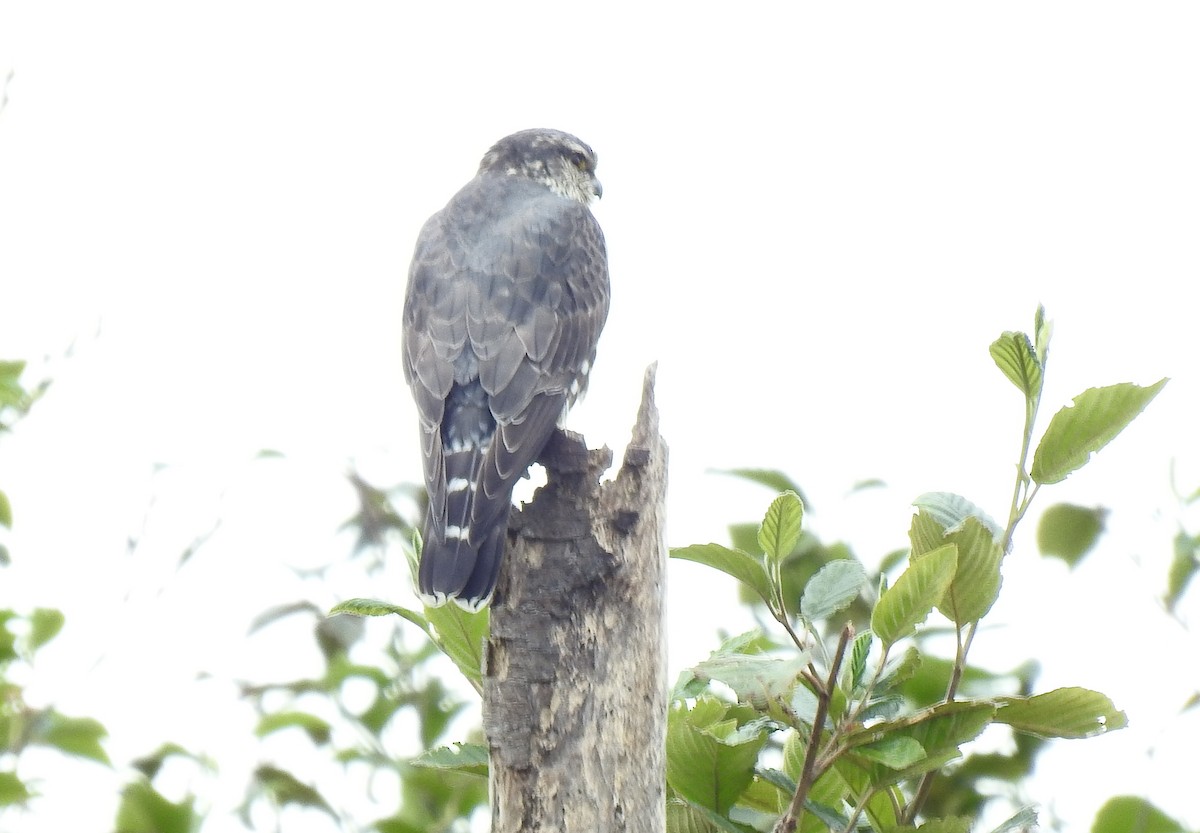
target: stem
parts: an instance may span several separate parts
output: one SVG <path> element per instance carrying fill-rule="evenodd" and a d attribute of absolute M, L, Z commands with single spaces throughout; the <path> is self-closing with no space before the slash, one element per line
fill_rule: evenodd
<path fill-rule="evenodd" d="M 773 833 L 794 833 L 803 814 L 807 797 L 818 774 L 816 765 L 821 735 L 827 718 L 832 695 L 836 687 L 841 665 L 848 645 L 853 636 L 853 627 L 848 623 L 842 631 L 826 684 L 817 691 L 818 703 L 813 722 L 802 771 L 796 790 L 789 808 L 776 824 Z"/>
<path fill-rule="evenodd" d="M 1041 392 L 1040 386 L 1035 395 L 1026 397 L 1026 414 L 1020 453 L 1008 520 L 1003 536 L 1002 551 L 1006 555 L 1011 547 L 1016 526 L 1025 515 L 1041 485 L 1036 483 L 1030 487 L 1031 479 L 1027 472 L 1027 463 Z M 966 667 L 966 660 L 977 630 L 977 622 L 971 622 L 966 627 L 965 640 L 961 626 L 956 629 L 957 645 L 956 658 L 943 702 L 950 702 L 955 699 Z M 928 797 L 936 771 L 930 771 L 924 774 L 912 801 L 903 815 L 903 822 L 912 825 Z"/>

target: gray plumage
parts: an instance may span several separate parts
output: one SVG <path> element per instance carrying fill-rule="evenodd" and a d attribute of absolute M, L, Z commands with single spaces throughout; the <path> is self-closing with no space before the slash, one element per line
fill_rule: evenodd
<path fill-rule="evenodd" d="M 410 271 L 403 318 L 403 367 L 418 408 L 428 505 L 418 588 L 428 604 L 441 604 L 450 599 L 473 611 L 491 599 L 504 549 L 513 487 L 539 455 L 568 408 L 583 391 L 610 303 L 605 239 L 587 204 L 601 193 L 593 150 L 574 136 L 560 131 L 538 129 L 519 132 L 501 140 L 485 154 L 476 177 L 428 220 L 420 233 Z"/>

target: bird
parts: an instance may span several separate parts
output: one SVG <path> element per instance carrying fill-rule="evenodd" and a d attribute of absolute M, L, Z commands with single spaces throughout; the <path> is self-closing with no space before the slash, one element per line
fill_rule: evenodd
<path fill-rule="evenodd" d="M 450 600 L 472 612 L 491 602 L 506 545 L 513 489 L 545 447 L 569 409 L 585 391 L 611 299 L 605 236 L 588 205 L 602 194 L 595 151 L 574 135 L 553 129 L 529 129 L 501 138 L 484 154 L 476 175 L 425 223 L 419 234 L 408 277 L 402 320 L 403 369 L 418 411 L 424 479 L 428 500 L 417 579 L 419 594 L 426 605 L 439 606 Z"/>

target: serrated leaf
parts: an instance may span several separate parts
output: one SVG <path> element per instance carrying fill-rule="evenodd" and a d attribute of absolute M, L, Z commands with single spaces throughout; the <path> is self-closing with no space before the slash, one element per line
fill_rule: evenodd
<path fill-rule="evenodd" d="M 990 345 L 989 352 L 997 366 L 1012 383 L 1023 393 L 1027 400 L 1034 401 L 1041 392 L 1043 373 L 1043 368 L 1036 352 L 1027 335 L 1020 332 L 1006 331 L 994 342 Z"/>
<path fill-rule="evenodd" d="M 1067 687 L 1031 697 L 1001 697 L 996 700 L 1000 707 L 995 718 L 996 722 L 1008 724 L 1016 731 L 1044 738 L 1083 738 L 1126 727 L 1127 721 L 1125 713 L 1116 708 L 1108 697 L 1098 692 L 1078 687 Z"/>
<path fill-rule="evenodd" d="M 968 518 L 974 518 L 984 525 L 998 542 L 1003 538 L 1004 529 L 982 509 L 964 497 L 950 492 L 928 492 L 919 496 L 913 501 L 913 505 L 927 513 L 947 533 L 951 533 L 961 528 Z"/>
<path fill-rule="evenodd" d="M 773 596 L 770 582 L 761 559 L 740 550 L 732 549 L 714 543 L 671 548 L 670 557 L 704 564 L 734 577 L 754 590 L 769 606 Z"/>
<path fill-rule="evenodd" d="M 810 622 L 824 619 L 846 608 L 858 598 L 867 580 L 865 570 L 858 561 L 851 559 L 835 559 L 822 566 L 806 584 L 801 598 L 800 609 L 801 615 Z"/>
<path fill-rule="evenodd" d="M 331 727 L 328 721 L 308 713 L 296 711 L 288 711 L 267 714 L 262 716 L 254 732 L 260 738 L 281 730 L 289 728 L 298 728 L 305 732 L 314 743 L 320 745 L 328 742 L 331 735 Z"/>
<path fill-rule="evenodd" d="M 1094 547 L 1103 531 L 1108 512 L 1102 508 L 1089 508 L 1064 503 L 1060 503 L 1047 508 L 1040 517 L 1037 532 L 1037 545 L 1042 556 L 1059 558 L 1073 567 Z"/>
<path fill-rule="evenodd" d="M 1168 816 L 1160 809 L 1144 798 L 1133 796 L 1120 796 L 1109 799 L 1098 812 L 1090 833 L 1188 833 L 1188 829 L 1180 822 Z"/>
<path fill-rule="evenodd" d="M 425 607 L 425 617 L 434 630 L 438 646 L 450 658 L 477 691 L 482 689 L 482 662 L 484 647 L 489 631 L 489 606 L 473 613 L 466 611 L 456 604 L 450 603 L 435 608 Z"/>
<path fill-rule="evenodd" d="M 327 615 L 347 614 L 356 616 L 375 617 L 391 615 L 399 615 L 424 628 L 426 624 L 425 618 L 416 612 L 401 606 L 375 599 L 359 598 L 353 598 L 341 602 L 331 608 Z"/>
<path fill-rule="evenodd" d="M 851 659 L 851 678 L 853 688 L 857 689 L 863 684 L 868 656 L 874 641 L 874 635 L 869 629 L 856 636 L 852 644 Z"/>
<path fill-rule="evenodd" d="M 668 785 L 678 794 L 689 801 L 724 815 L 751 782 L 759 753 L 768 736 L 765 727 L 748 736 L 738 730 L 734 722 L 726 720 L 713 721 L 726 713 L 726 707 L 712 698 L 701 697 L 691 709 L 685 704 L 676 704 L 669 713 L 666 746 L 667 761 L 666 774 Z"/>
<path fill-rule="evenodd" d="M 925 620 L 944 595 L 954 577 L 957 564 L 957 548 L 951 543 L 910 561 L 907 569 L 878 601 L 872 614 L 871 629 L 887 649 L 914 631 L 916 626 Z"/>
<path fill-rule="evenodd" d="M 1002 546 L 979 520 L 973 516 L 967 518 L 960 529 L 946 534 L 945 540 L 957 547 L 958 556 L 955 575 L 938 607 L 941 612 L 959 625 L 977 621 L 987 614 L 998 597 L 1002 580 L 1000 568 L 1003 558 Z"/>
<path fill-rule="evenodd" d="M 874 763 L 869 766 L 872 784 L 877 787 L 889 786 L 939 768 L 959 756 L 959 747 L 978 736 L 992 720 L 996 710 L 995 705 L 985 702 L 955 701 L 941 704 L 906 717 L 877 724 L 853 734 L 848 740 L 852 747 L 873 743 L 884 737 L 907 737 L 917 742 L 926 752 L 926 756 L 909 765 L 897 768 Z M 857 748 L 852 748 L 852 753 L 857 754 Z"/>
<path fill-rule="evenodd" d="M 721 657 L 742 654 L 757 654 L 774 647 L 759 628 L 728 638 L 714 651 L 710 653 L 709 660 Z M 697 678 L 692 668 L 686 668 L 681 672 L 671 695 L 672 700 L 690 699 L 698 696 L 707 688 L 708 680 Z"/>
<path fill-rule="evenodd" d="M 886 736 L 880 740 L 857 748 L 854 751 L 860 756 L 891 769 L 903 769 L 912 765 L 925 758 L 926 752 L 919 742 L 910 737 L 898 736 Z"/>
<path fill-rule="evenodd" d="M 758 542 L 768 560 L 779 563 L 793 551 L 800 536 L 803 514 L 803 505 L 795 492 L 788 491 L 781 494 L 773 500 L 766 513 L 758 532 Z"/>
<path fill-rule="evenodd" d="M 740 702 L 746 702 L 760 709 L 765 708 L 769 701 L 783 699 L 791 690 L 797 678 L 811 659 L 807 653 L 785 659 L 763 655 L 732 654 L 713 657 L 698 664 L 691 670 L 697 679 L 705 680 L 714 679 L 728 685 L 736 694 Z"/>
<path fill-rule="evenodd" d="M 479 776 L 487 777 L 489 762 L 487 746 L 481 744 L 467 743 L 456 743 L 427 751 L 411 760 L 411 764 L 419 767 L 457 771 Z"/>
<path fill-rule="evenodd" d="M 980 619 L 988 612 L 998 596 L 1001 583 L 1000 565 L 1003 559 L 1003 549 L 998 536 L 974 514 L 965 515 L 952 532 L 944 531 L 943 527 L 924 507 L 912 519 L 910 534 L 912 560 L 918 560 L 930 551 L 947 544 L 954 544 L 957 548 L 958 556 L 955 575 L 944 597 L 939 600 L 937 607 L 945 616 L 960 625 Z"/>
<path fill-rule="evenodd" d="M 1043 485 L 1058 483 L 1087 463 L 1092 454 L 1102 449 L 1136 418 L 1169 381 L 1165 378 L 1147 388 L 1129 383 L 1088 389 L 1074 399 L 1072 405 L 1063 408 L 1054 415 L 1035 452 L 1030 474 L 1034 482 Z"/>

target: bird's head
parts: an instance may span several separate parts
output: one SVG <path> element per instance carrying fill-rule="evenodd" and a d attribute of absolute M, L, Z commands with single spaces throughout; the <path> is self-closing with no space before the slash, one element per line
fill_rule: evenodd
<path fill-rule="evenodd" d="M 573 135 L 553 129 L 531 129 L 518 132 L 501 139 L 485 155 L 478 170 L 480 174 L 496 174 L 525 177 L 540 182 L 559 195 L 585 204 L 602 195 L 602 187 L 596 176 L 597 156 L 589 146 Z"/>

